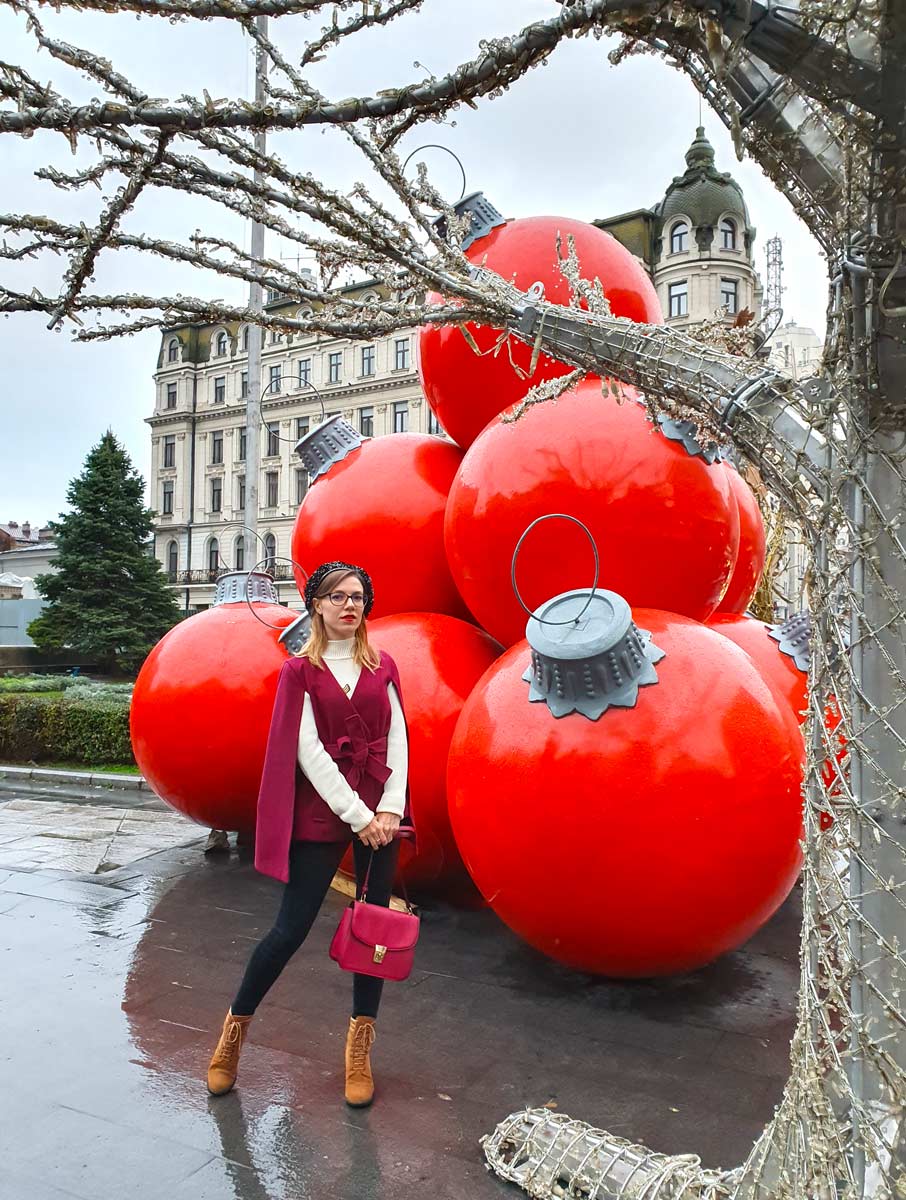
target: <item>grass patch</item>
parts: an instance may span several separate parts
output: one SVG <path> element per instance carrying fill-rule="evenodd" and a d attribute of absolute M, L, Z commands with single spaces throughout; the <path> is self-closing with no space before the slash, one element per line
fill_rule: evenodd
<path fill-rule="evenodd" d="M 141 774 L 140 769 L 134 764 L 87 764 L 70 761 L 66 762 L 48 761 L 13 764 L 8 765 L 24 765 L 44 769 L 99 773 L 118 774 L 137 776 Z"/>

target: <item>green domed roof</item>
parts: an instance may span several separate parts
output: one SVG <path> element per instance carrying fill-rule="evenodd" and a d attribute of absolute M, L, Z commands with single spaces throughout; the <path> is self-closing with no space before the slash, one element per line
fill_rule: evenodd
<path fill-rule="evenodd" d="M 741 189 L 729 174 L 717 171 L 714 164 L 714 151 L 702 127 L 698 127 L 695 138 L 686 154 L 687 169 L 683 175 L 674 178 L 663 200 L 654 208 L 663 226 L 673 216 L 684 215 L 689 217 L 694 228 L 702 226 L 716 226 L 721 216 L 731 214 L 739 218 L 747 230 L 751 228 L 747 209 Z"/>

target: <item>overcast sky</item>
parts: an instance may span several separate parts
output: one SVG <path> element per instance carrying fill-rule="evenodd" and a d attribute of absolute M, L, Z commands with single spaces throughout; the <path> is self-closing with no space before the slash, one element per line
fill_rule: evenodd
<path fill-rule="evenodd" d="M 657 203 L 673 177 L 684 170 L 684 156 L 699 120 L 699 96 L 686 77 L 657 58 L 642 56 L 612 68 L 605 57 L 614 43 L 586 39 L 564 42 L 547 64 L 530 72 L 502 98 L 456 112 L 450 123 L 424 125 L 409 135 L 406 147 L 441 141 L 461 156 L 471 190 L 482 189 L 508 217 L 552 213 L 589 220 Z M 65 488 L 106 428 L 113 428 L 146 478 L 150 464 L 149 426 L 159 334 L 152 332 L 108 342 L 77 345 L 67 331 L 50 333 L 42 316 L 10 316 L 0 326 L 2 421 L 0 428 L 0 521 L 44 523 L 65 508 Z M 151 96 L 172 98 L 206 89 L 213 98 L 250 95 L 253 65 L 249 42 L 227 21 L 176 24 L 123 14 L 55 13 L 46 5 L 39 11 L 49 33 L 103 54 Z M 427 0 L 421 12 L 349 42 L 316 69 L 312 80 L 331 98 L 360 95 L 425 77 L 416 61 L 438 76 L 474 54 L 480 38 L 505 34 L 558 11 L 554 0 Z M 765 242 L 776 233 L 783 238 L 785 316 L 823 330 L 826 267 L 813 238 L 753 161 L 737 162 L 728 133 L 707 107 L 702 122 L 716 150 L 717 167 L 731 172 L 742 187 L 757 231 L 756 260 L 763 277 Z M 61 220 L 94 223 L 104 198 L 98 190 L 70 195 L 34 178 L 35 168 L 51 162 L 68 171 L 91 160 L 86 152 L 73 157 L 64 138 L 47 132 L 26 140 L 3 135 L 0 192 L 4 211 L 46 212 Z M 92 291 L 188 292 L 242 300 L 244 286 L 132 254 L 107 252 L 100 260 Z M 247 232 L 236 218 L 176 192 L 145 193 L 124 227 L 185 241 L 197 226 L 247 244 Z M 294 166 L 316 174 L 332 186 L 347 187 L 366 172 L 337 132 L 312 128 L 274 138 L 274 148 Z M 87 101 L 97 90 L 34 49 L 22 19 L 5 6 L 0 12 L 0 40 L 6 61 L 18 61 L 71 95 Z M 0 262 L 0 277 L 14 287 L 58 291 L 59 260 L 13 266 Z M 458 172 L 439 154 L 424 154 L 433 178 L 449 195 L 459 193 Z M 301 45 L 313 24 L 295 19 L 277 23 L 277 37 L 286 45 Z M 267 253 L 293 253 L 289 248 L 268 243 Z"/>

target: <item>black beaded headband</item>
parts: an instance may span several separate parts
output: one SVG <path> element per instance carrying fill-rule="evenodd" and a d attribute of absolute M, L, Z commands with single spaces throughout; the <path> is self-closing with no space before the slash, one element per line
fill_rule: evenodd
<path fill-rule="evenodd" d="M 371 578 L 363 568 L 341 561 L 335 561 L 323 564 L 314 571 L 307 581 L 304 592 L 304 600 L 306 608 L 311 615 L 314 611 L 313 603 L 325 578 L 333 572 L 343 569 L 356 573 L 362 583 L 365 599 L 363 615 L 366 619 L 372 610 L 374 602 L 374 592 Z"/>

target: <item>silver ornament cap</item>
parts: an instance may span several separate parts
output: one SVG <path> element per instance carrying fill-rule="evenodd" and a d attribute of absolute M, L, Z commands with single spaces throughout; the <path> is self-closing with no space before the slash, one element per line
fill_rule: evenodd
<path fill-rule="evenodd" d="M 266 572 L 256 571 L 236 571 L 223 574 L 217 579 L 212 607 L 227 604 L 252 602 L 275 603 L 279 602 L 272 576 Z"/>
<path fill-rule="evenodd" d="M 281 632 L 278 638 L 278 642 L 284 645 L 290 654 L 297 655 L 309 638 L 311 631 L 311 616 L 304 607 L 299 616 Z"/>
<path fill-rule="evenodd" d="M 720 447 L 713 443 L 703 445 L 699 439 L 698 426 L 690 420 L 670 418 L 660 413 L 657 418 L 661 433 L 669 440 L 680 443 L 691 457 L 700 457 L 709 465 L 722 461 L 724 456 Z"/>
<path fill-rule="evenodd" d="M 637 703 L 639 688 L 659 682 L 654 666 L 667 653 L 652 643 L 651 634 L 635 625 L 629 605 L 619 594 L 605 590 L 577 589 L 558 595 L 536 609 L 525 630 L 531 649 L 531 665 L 522 678 L 530 683 L 529 701 L 546 703 L 554 717 L 560 718 L 576 712 L 596 721 L 609 707 L 633 707 Z"/>
<path fill-rule="evenodd" d="M 810 665 L 810 647 L 812 628 L 811 616 L 807 610 L 790 617 L 784 622 L 771 626 L 768 631 L 770 637 L 778 642 L 780 651 L 792 658 L 797 668 L 807 673 Z"/>
<path fill-rule="evenodd" d="M 341 416 L 334 416 L 316 426 L 298 441 L 295 447 L 295 452 L 308 472 L 312 482 L 330 469 L 331 466 L 347 457 L 351 452 L 362 445 L 363 437 Z"/>

